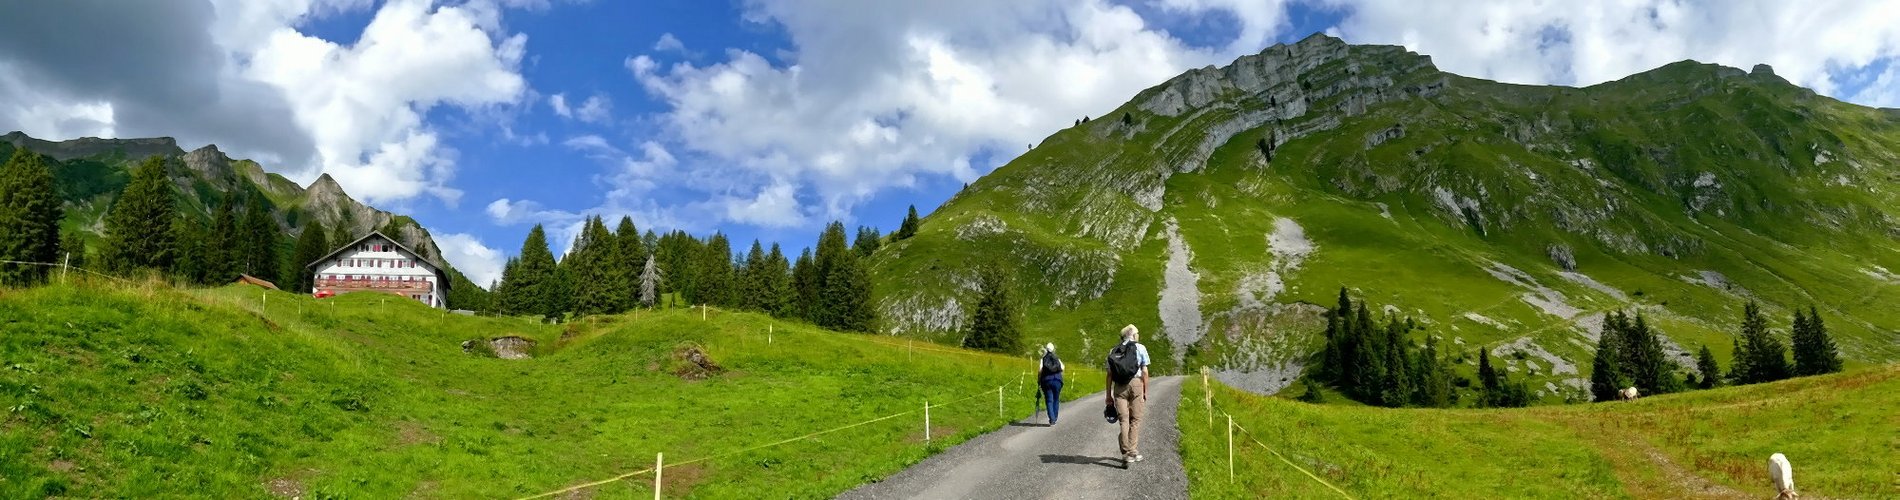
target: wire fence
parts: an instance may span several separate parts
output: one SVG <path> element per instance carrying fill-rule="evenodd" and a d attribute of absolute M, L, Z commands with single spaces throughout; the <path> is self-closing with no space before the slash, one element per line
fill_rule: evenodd
<path fill-rule="evenodd" d="M 1224 411 L 1218 411 L 1226 420 L 1227 451 L 1229 470 L 1229 482 L 1234 481 L 1237 461 L 1234 444 L 1234 437 L 1237 431 L 1249 441 L 1267 451 L 1281 462 L 1303 474 L 1307 477 L 1331 490 L 1343 498 L 1352 499 L 1353 497 L 1342 489 L 1289 459 L 1282 453 L 1261 441 L 1251 432 L 1234 422 L 1234 415 Z M 1208 373 L 1204 369 L 1201 375 L 1203 384 L 1203 394 L 1210 427 L 1214 424 L 1213 418 L 1216 413 L 1213 403 L 1213 391 Z"/>
<path fill-rule="evenodd" d="M 33 262 L 6 260 L 0 260 L 0 264 L 49 267 L 56 268 L 61 271 L 61 280 L 65 279 L 65 274 L 75 270 L 89 275 L 101 277 L 124 283 L 130 283 L 131 281 L 104 273 L 70 265 L 66 262 L 54 263 Z"/>

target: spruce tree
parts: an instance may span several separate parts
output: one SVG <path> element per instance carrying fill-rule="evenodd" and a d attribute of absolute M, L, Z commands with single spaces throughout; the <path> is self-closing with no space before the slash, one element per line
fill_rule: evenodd
<path fill-rule="evenodd" d="M 1480 352 L 1479 366 L 1477 372 L 1483 394 L 1481 401 L 1483 406 L 1492 407 L 1498 406 L 1499 396 L 1503 390 L 1503 381 L 1499 374 L 1489 360 L 1488 347 L 1481 347 Z"/>
<path fill-rule="evenodd" d="M 1718 386 L 1722 373 L 1716 360 L 1707 346 L 1702 345 L 1697 355 L 1697 367 L 1701 374 L 1698 385 L 1702 389 L 1710 389 Z"/>
<path fill-rule="evenodd" d="M 548 320 L 561 318 L 563 301 L 555 295 L 561 293 L 557 265 L 547 243 L 545 231 L 538 223 L 529 232 L 518 256 L 505 272 L 502 285 L 504 292 L 501 297 L 505 311 L 511 314 L 527 314 L 540 316 Z"/>
<path fill-rule="evenodd" d="M 172 266 L 174 243 L 171 225 L 176 217 L 175 195 L 167 174 L 165 160 L 157 155 L 146 159 L 135 169 L 128 184 L 105 216 L 106 243 L 104 255 L 108 268 L 120 272 L 131 272 L 145 270 L 169 271 Z"/>
<path fill-rule="evenodd" d="M 1385 370 L 1381 383 L 1379 400 L 1385 407 L 1403 407 L 1412 395 L 1412 376 L 1408 349 L 1409 345 L 1406 334 L 1406 326 L 1396 317 L 1388 317 L 1383 333 L 1383 363 Z"/>
<path fill-rule="evenodd" d="M 51 264 L 59 262 L 60 242 L 60 222 L 63 212 L 52 172 L 40 155 L 24 149 L 16 149 L 0 170 L 0 260 Z M 44 282 L 52 266 L 0 263 L 0 285 L 25 286 Z"/>
<path fill-rule="evenodd" d="M 1627 386 L 1623 377 L 1618 348 L 1622 343 L 1619 337 L 1623 328 L 1621 311 L 1606 314 L 1592 364 L 1590 387 L 1593 400 L 1598 402 L 1615 401 L 1620 398 L 1620 390 Z"/>
<path fill-rule="evenodd" d="M 763 245 L 756 238 L 746 253 L 743 264 L 743 270 L 739 274 L 738 286 L 740 307 L 750 310 L 770 313 L 776 297 L 768 293 L 767 258 Z"/>
<path fill-rule="evenodd" d="M 728 239 L 721 233 L 714 233 L 706 242 L 699 259 L 696 288 L 698 302 L 715 306 L 731 306 L 736 295 L 734 287 L 732 253 Z"/>
<path fill-rule="evenodd" d="M 815 324 L 818 322 L 818 299 L 820 291 L 820 284 L 817 277 L 816 261 L 811 249 L 805 248 L 792 267 L 792 290 L 794 301 L 792 308 L 796 317 L 802 318 Z"/>
<path fill-rule="evenodd" d="M 838 331 L 868 333 L 873 331 L 876 319 L 871 302 L 871 280 L 865 263 L 860 261 L 854 253 L 847 252 L 835 262 L 821 290 L 823 307 L 829 314 L 830 323 L 821 325 Z"/>
<path fill-rule="evenodd" d="M 894 241 L 899 241 L 908 239 L 914 236 L 919 228 L 920 222 L 917 211 L 914 205 L 908 207 L 908 212 L 895 235 Z"/>
<path fill-rule="evenodd" d="M 1451 407 L 1455 399 L 1449 368 L 1439 356 L 1436 348 L 1437 336 L 1431 336 L 1426 339 L 1424 347 L 1419 356 L 1420 369 L 1425 375 L 1419 391 L 1421 395 L 1417 404 L 1424 407 L 1441 408 Z"/>
<path fill-rule="evenodd" d="M 1749 357 L 1743 383 L 1756 383 L 1769 382 L 1789 378 L 1791 371 L 1787 360 L 1785 347 L 1769 333 L 1763 316 L 1755 303 L 1751 301 L 1745 306 L 1741 337 L 1741 342 Z"/>
<path fill-rule="evenodd" d="M 593 315 L 616 313 L 620 298 L 626 295 L 624 288 L 615 278 L 619 275 L 612 270 L 619 250 L 618 240 L 608 230 L 600 217 L 595 216 L 587 219 L 568 254 L 562 260 L 562 267 L 566 268 L 572 281 L 572 310 L 580 315 Z"/>
<path fill-rule="evenodd" d="M 1623 362 L 1630 382 L 1644 394 L 1653 395 L 1674 392 L 1679 389 L 1679 381 L 1674 374 L 1674 365 L 1667 358 L 1656 332 L 1649 328 L 1643 315 L 1638 313 L 1622 337 L 1626 340 Z"/>
<path fill-rule="evenodd" d="M 1343 385 L 1345 369 L 1345 360 L 1343 356 L 1343 350 L 1346 334 L 1343 328 L 1351 311 L 1350 300 L 1346 287 L 1341 287 L 1338 297 L 1337 307 L 1327 313 L 1327 323 L 1324 333 L 1325 344 L 1323 348 L 1321 357 L 1320 378 L 1335 385 Z"/>
<path fill-rule="evenodd" d="M 314 292 L 314 277 L 308 265 L 328 254 L 334 248 L 328 248 L 329 237 L 322 223 L 316 220 L 310 220 L 303 229 L 296 242 L 291 259 L 285 266 L 285 272 L 291 279 L 289 289 L 294 293 L 307 294 Z M 460 287 L 452 283 L 451 294 Z M 464 305 L 454 306 L 463 309 L 473 309 Z"/>
<path fill-rule="evenodd" d="M 62 232 L 60 238 L 60 255 L 65 265 L 82 269 L 87 268 L 88 258 L 88 249 L 82 234 L 77 229 L 69 229 Z"/>
<path fill-rule="evenodd" d="M 855 250 L 860 258 L 870 258 L 881 245 L 881 236 L 875 228 L 867 226 L 859 226 L 857 234 L 853 246 L 853 250 Z"/>
<path fill-rule="evenodd" d="M 235 200 L 227 197 L 213 213 L 212 225 L 209 231 L 197 233 L 201 238 L 201 252 L 194 257 L 202 260 L 202 283 L 211 284 L 226 284 L 236 279 L 238 273 L 242 272 L 238 263 L 241 254 L 239 229 L 240 223 Z"/>
<path fill-rule="evenodd" d="M 171 229 L 175 243 L 172 274 L 179 280 L 192 284 L 209 284 L 211 259 L 209 255 L 212 245 L 207 240 L 208 230 L 195 217 L 181 213 L 173 222 Z"/>
<path fill-rule="evenodd" d="M 1013 353 L 1020 347 L 1021 330 L 1012 282 L 1001 265 L 988 265 L 979 272 L 979 297 L 972 312 L 963 344 L 968 348 L 986 350 L 994 352 Z"/>
<path fill-rule="evenodd" d="M 1819 375 L 1841 371 L 1842 363 L 1836 346 L 1827 333 L 1825 325 L 1814 306 L 1810 306 L 1809 312 L 1806 316 L 1796 308 L 1791 342 L 1794 360 L 1793 374 L 1800 376 Z"/>
<path fill-rule="evenodd" d="M 1731 338 L 1732 346 L 1731 366 L 1726 377 L 1727 383 L 1731 385 L 1740 385 L 1749 383 L 1751 369 L 1749 364 L 1753 356 L 1741 342 L 1739 335 Z"/>
<path fill-rule="evenodd" d="M 641 234 L 629 216 L 623 216 L 619 221 L 614 232 L 617 248 L 613 272 L 618 275 L 616 284 L 622 287 L 623 296 L 617 302 L 617 310 L 625 310 L 640 305 L 644 305 L 640 288 L 640 280 L 649 257 L 649 252 Z"/>
<path fill-rule="evenodd" d="M 1355 399 L 1374 404 L 1379 400 L 1382 379 L 1385 373 L 1384 361 L 1383 336 L 1378 335 L 1376 325 L 1371 318 L 1366 303 L 1362 300 L 1357 303 L 1351 334 L 1353 359 L 1350 363 L 1353 378 L 1350 382 L 1350 393 Z"/>
<path fill-rule="evenodd" d="M 760 271 L 764 279 L 764 288 L 763 293 L 769 296 L 769 313 L 776 317 L 791 317 L 796 315 L 797 293 L 793 285 L 789 262 L 778 244 L 774 242 L 768 253 L 764 270 Z"/>
<path fill-rule="evenodd" d="M 239 246 L 242 250 L 239 261 L 243 267 L 241 272 L 273 283 L 279 280 L 279 273 L 283 265 L 279 256 L 278 247 L 281 232 L 273 219 L 263 195 L 253 192 L 248 198 L 240 232 Z"/>
<path fill-rule="evenodd" d="M 844 226 L 841 222 L 834 221 L 821 233 L 814 256 L 813 278 L 817 286 L 817 294 L 813 309 L 813 322 L 821 326 L 831 327 L 840 323 L 841 312 L 832 308 L 833 302 L 840 302 L 833 297 L 843 291 L 836 286 L 843 284 L 843 280 L 834 280 L 831 276 L 846 258 L 856 258 L 855 254 L 848 248 Z"/>
<path fill-rule="evenodd" d="M 638 302 L 641 307 L 652 308 L 659 302 L 659 292 L 663 278 L 654 257 L 649 255 L 642 267 L 642 271 L 638 279 L 639 288 Z"/>

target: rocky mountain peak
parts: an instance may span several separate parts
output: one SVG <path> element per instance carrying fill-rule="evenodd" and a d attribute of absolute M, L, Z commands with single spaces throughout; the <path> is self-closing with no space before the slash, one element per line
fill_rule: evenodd
<path fill-rule="evenodd" d="M 234 175 L 231 166 L 231 159 L 214 145 L 207 145 L 198 149 L 185 154 L 182 158 L 184 165 L 191 170 L 198 173 L 207 180 L 224 188 L 229 188 Z"/>

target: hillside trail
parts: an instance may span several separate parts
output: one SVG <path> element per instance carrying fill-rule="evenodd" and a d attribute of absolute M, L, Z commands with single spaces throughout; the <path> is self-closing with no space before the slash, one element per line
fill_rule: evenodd
<path fill-rule="evenodd" d="M 857 500 L 907 499 L 1187 499 L 1187 481 L 1179 451 L 1179 433 L 1176 416 L 1183 376 L 1152 378 L 1147 411 L 1142 427 L 1140 450 L 1145 459 L 1123 470 L 1117 442 L 1118 426 L 1105 423 L 1102 412 L 1105 402 L 1101 392 L 1061 405 L 1059 423 L 1050 427 L 1039 413 L 951 448 L 880 482 L 869 484 L 840 495 L 838 499 Z M 1100 381 L 1071 380 L 1068 387 L 1090 386 Z"/>

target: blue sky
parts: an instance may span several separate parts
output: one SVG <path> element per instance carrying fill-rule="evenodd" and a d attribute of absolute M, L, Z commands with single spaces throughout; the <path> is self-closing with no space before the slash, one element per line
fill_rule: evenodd
<path fill-rule="evenodd" d="M 1173 75 L 1323 31 L 1356 43 L 1399 44 L 1433 57 L 1442 70 L 1517 83 L 1588 85 L 1688 58 L 1746 68 L 1768 62 L 1785 78 L 1832 96 L 1869 105 L 1900 106 L 1900 22 L 1894 0 L 1795 5 L 1789 2 L 1641 0 L 1610 5 L 1582 2 L 1479 0 L 1437 4 L 1394 0 L 958 0 L 954 1 L 784 0 L 201 0 L 157 4 L 80 0 L 61 4 L 9 6 L 0 28 L 0 126 L 43 138 L 175 136 L 187 149 L 210 143 L 303 183 L 328 172 L 359 200 L 416 218 L 432 230 L 451 262 L 481 282 L 493 277 L 533 224 L 546 224 L 560 252 L 584 215 L 632 216 L 642 229 L 726 232 L 739 248 L 755 238 L 803 248 L 830 219 L 893 230 L 908 204 L 927 212 L 961 187 L 1081 116 L 1099 114 Z M 94 38 L 34 36 L 36 28 L 78 22 L 115 27 Z"/>

